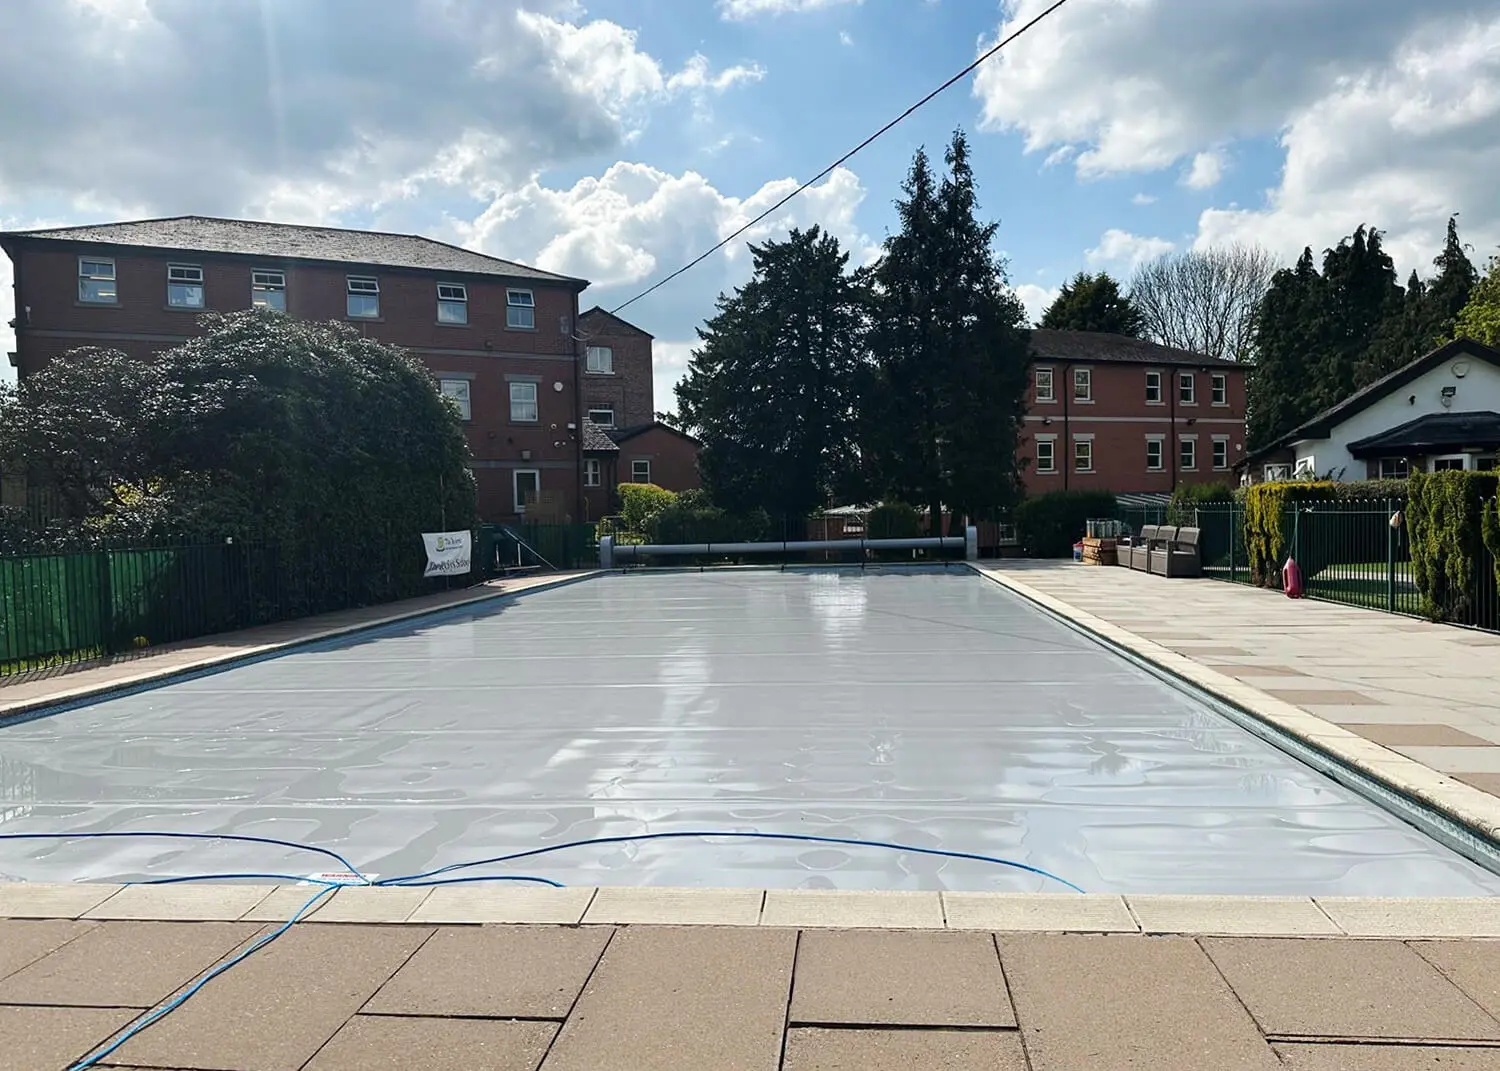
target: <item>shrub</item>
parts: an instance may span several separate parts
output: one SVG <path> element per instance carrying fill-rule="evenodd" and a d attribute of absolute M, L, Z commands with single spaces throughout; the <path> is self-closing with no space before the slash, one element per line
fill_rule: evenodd
<path fill-rule="evenodd" d="M 617 490 L 621 500 L 621 523 L 628 532 L 645 533 L 650 521 L 656 514 L 675 503 L 677 496 L 672 492 L 651 483 L 620 483 Z"/>
<path fill-rule="evenodd" d="M 1029 556 L 1041 558 L 1071 557 L 1073 544 L 1084 536 L 1088 519 L 1113 517 L 1116 512 L 1116 499 L 1112 493 L 1101 491 L 1058 491 L 1023 500 L 1015 509 L 1015 521 L 1022 546 Z"/>
<path fill-rule="evenodd" d="M 1168 510 L 1168 523 L 1183 525 L 1192 525 L 1195 521 L 1195 512 L 1200 505 L 1215 503 L 1226 504 L 1233 501 L 1235 497 L 1234 489 L 1225 484 L 1195 484 L 1180 487 L 1173 493 Z"/>
<path fill-rule="evenodd" d="M 1254 485 L 1243 492 L 1242 503 L 1244 511 L 1243 536 L 1253 581 L 1260 586 L 1280 588 L 1282 564 L 1293 550 L 1303 577 L 1309 580 L 1356 548 L 1385 547 L 1388 518 L 1383 509 L 1355 509 L 1342 516 L 1336 529 L 1330 530 L 1302 517 L 1300 536 L 1296 519 L 1287 517 L 1294 503 L 1326 503 L 1337 513 L 1344 503 L 1391 501 L 1398 509 L 1407 497 L 1408 483 L 1403 480 L 1372 480 L 1343 483 L 1301 480 Z"/>
<path fill-rule="evenodd" d="M 1497 475 L 1493 473 L 1448 471 L 1429 474 L 1415 474 L 1408 480 L 1410 491 L 1406 514 L 1415 577 L 1425 614 L 1434 619 L 1493 628 L 1495 622 L 1478 618 L 1492 616 L 1495 599 L 1474 596 L 1496 579 L 1480 569 L 1488 533 L 1491 547 L 1496 545 L 1496 521 L 1486 519 L 1487 501 L 1496 495 Z"/>
<path fill-rule="evenodd" d="M 898 539 L 917 538 L 923 535 L 923 517 L 916 508 L 903 502 L 883 502 L 872 509 L 867 519 L 867 537 L 871 539 Z"/>

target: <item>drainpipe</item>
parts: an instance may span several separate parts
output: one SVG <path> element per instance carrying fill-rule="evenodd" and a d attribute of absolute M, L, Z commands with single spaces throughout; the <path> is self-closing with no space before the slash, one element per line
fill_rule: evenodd
<path fill-rule="evenodd" d="M 584 484 L 583 417 L 581 390 L 586 349 L 579 330 L 579 291 L 574 289 L 573 310 L 568 331 L 570 345 L 574 358 L 574 401 L 575 485 L 576 516 L 580 518 L 586 517 L 587 513 Z"/>
<path fill-rule="evenodd" d="M 1073 457 L 1072 452 L 1069 415 L 1071 395 L 1074 389 L 1072 380 L 1073 374 L 1073 365 L 1065 363 L 1064 369 L 1063 427 L 1064 449 L 1064 456 L 1060 461 L 1064 477 L 1064 491 L 1068 490 L 1070 485 L 1070 475 Z"/>
<path fill-rule="evenodd" d="M 1179 448 L 1176 409 L 1180 377 L 1180 370 L 1173 367 L 1163 373 L 1164 381 L 1170 374 L 1171 378 L 1166 384 L 1169 393 L 1170 431 L 1168 438 L 1168 449 L 1170 470 L 1170 492 L 1174 494 L 1177 487 Z"/>

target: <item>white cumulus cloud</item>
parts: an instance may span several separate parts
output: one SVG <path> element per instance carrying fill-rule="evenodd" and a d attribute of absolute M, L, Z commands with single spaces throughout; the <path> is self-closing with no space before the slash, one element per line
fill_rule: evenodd
<path fill-rule="evenodd" d="M 758 17 L 802 13 L 850 4 L 860 4 L 864 0 L 719 0 L 718 7 L 722 18 L 731 21 L 742 21 Z"/>
<path fill-rule="evenodd" d="M 1173 250 L 1176 246 L 1173 242 L 1157 237 L 1140 236 L 1121 229 L 1113 228 L 1103 233 L 1097 246 L 1088 250 L 1085 255 L 1089 264 L 1096 268 L 1108 270 L 1118 275 L 1127 275 L 1140 264 Z"/>

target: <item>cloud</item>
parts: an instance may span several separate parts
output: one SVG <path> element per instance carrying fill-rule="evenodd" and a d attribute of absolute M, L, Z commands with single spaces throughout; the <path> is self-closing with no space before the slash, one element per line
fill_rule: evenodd
<path fill-rule="evenodd" d="M 1033 284 L 1021 284 L 1014 288 L 1016 295 L 1021 301 L 1026 310 L 1028 322 L 1033 323 L 1039 321 L 1046 308 L 1056 300 L 1060 293 L 1059 287 L 1048 288 Z"/>
<path fill-rule="evenodd" d="M 1157 237 L 1143 237 L 1113 227 L 1103 234 L 1098 245 L 1086 252 L 1085 256 L 1091 266 L 1113 271 L 1120 274 L 1128 274 L 1141 264 L 1161 255 L 1172 251 L 1176 246 L 1173 242 Z"/>
<path fill-rule="evenodd" d="M 1132 204 L 1138 206 L 1148 206 L 1157 202 L 1158 198 L 1152 195 L 1144 193 L 1136 193 L 1132 199 Z"/>
<path fill-rule="evenodd" d="M 852 47 L 854 43 L 851 35 L 846 31 L 840 31 L 838 37 L 840 44 L 846 47 Z"/>
<path fill-rule="evenodd" d="M 653 341 L 653 380 L 655 408 L 660 412 L 676 412 L 675 386 L 686 373 L 692 350 L 698 345 L 698 341 L 665 341 L 658 339 Z"/>
<path fill-rule="evenodd" d="M 864 0 L 719 0 L 718 7 L 721 17 L 728 21 L 743 21 L 759 17 L 810 12 L 850 4 L 860 4 Z"/>
<path fill-rule="evenodd" d="M 1192 190 L 1206 190 L 1218 184 L 1222 178 L 1226 165 L 1224 154 L 1216 149 L 1196 154 L 1182 179 L 1182 184 Z"/>
<path fill-rule="evenodd" d="M 1181 169 L 1185 187 L 1208 189 L 1224 172 L 1226 148 L 1247 140 L 1276 140 L 1285 154 L 1285 166 L 1262 206 L 1213 208 L 1200 219 L 1199 243 L 1235 238 L 1261 242 L 1282 253 L 1331 245 L 1363 221 L 1388 229 L 1397 258 L 1429 259 L 1441 243 L 1446 214 L 1461 210 L 1466 236 L 1478 246 L 1500 240 L 1500 185 L 1492 182 L 1500 146 L 1500 17 L 1492 0 L 1219 0 L 1074 0 L 980 70 L 974 83 L 985 129 L 1019 131 L 1028 150 L 1055 159 L 1068 150 L 1080 178 Z M 1014 0 L 999 31 L 1007 32 L 1044 10 L 1047 0 Z"/>
<path fill-rule="evenodd" d="M 8 1 L 6 34 L 0 36 L 0 147 L 0 203 L 33 196 L 91 197 L 112 216 L 148 204 L 174 212 L 244 213 L 310 220 L 332 217 L 350 208 L 412 197 L 427 185 L 485 197 L 548 168 L 621 150 L 645 124 L 651 107 L 682 96 L 700 98 L 755 80 L 764 72 L 752 65 L 716 70 L 700 55 L 673 72 L 639 47 L 636 33 L 608 20 L 583 20 L 573 0 L 488 0 L 416 0 L 364 9 L 370 17 L 348 18 L 339 5 L 217 0 L 210 12 L 196 0 Z M 57 71 L 89 72 L 87 77 L 57 78 Z"/>

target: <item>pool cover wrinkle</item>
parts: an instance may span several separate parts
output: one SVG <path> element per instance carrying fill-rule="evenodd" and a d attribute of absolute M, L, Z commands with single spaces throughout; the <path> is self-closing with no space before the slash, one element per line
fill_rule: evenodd
<path fill-rule="evenodd" d="M 618 575 L 471 608 L 74 709 L 0 731 L 0 833 L 142 829 L 269 835 L 328 847 L 387 877 L 580 838 L 689 829 L 778 832 L 872 839 L 1004 857 L 1062 875 L 1091 892 L 1424 896 L 1500 894 L 1500 878 L 1234 725 L 1194 699 L 983 579 L 959 571 L 866 570 Z M 1038 876 L 978 863 L 849 846 L 735 840 L 672 841 L 579 848 L 486 872 L 531 872 L 572 884 L 1062 892 Z M 299 874 L 326 869 L 322 858 L 251 845 L 108 840 L 0 845 L 0 880 L 104 880 L 247 871 Z"/>

